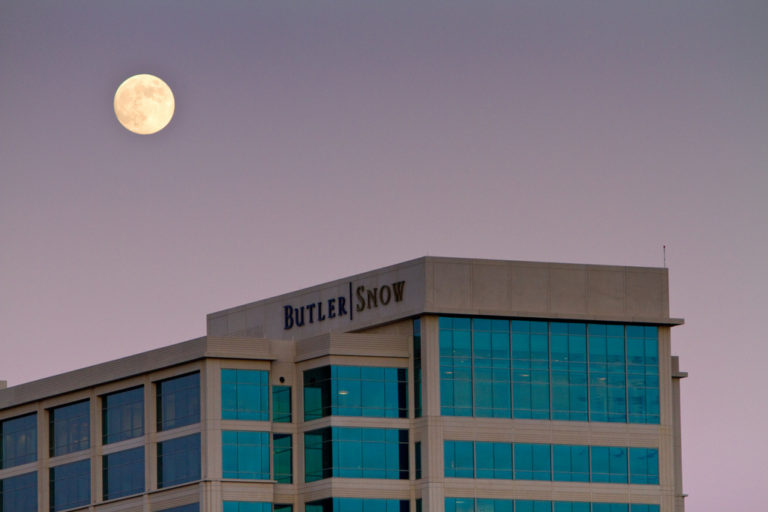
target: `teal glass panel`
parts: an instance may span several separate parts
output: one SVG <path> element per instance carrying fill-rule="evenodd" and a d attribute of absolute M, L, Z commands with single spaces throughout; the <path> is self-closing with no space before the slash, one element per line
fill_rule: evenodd
<path fill-rule="evenodd" d="M 498 417 L 507 418 L 511 417 L 511 376 L 510 341 L 509 320 L 472 319 L 472 334 L 473 394 L 475 398 L 474 409 L 474 416 L 483 417 Z"/>
<path fill-rule="evenodd" d="M 474 478 L 474 453 L 472 441 L 444 441 L 444 477 L 467 478 Z"/>
<path fill-rule="evenodd" d="M 592 512 L 629 512 L 629 505 L 624 503 L 592 503 Z"/>
<path fill-rule="evenodd" d="M 268 371 L 264 370 L 232 369 L 221 369 L 222 414 L 223 419 L 265 421 L 269 420 L 269 385 L 268 381 L 269 375 Z"/>
<path fill-rule="evenodd" d="M 272 386 L 272 421 L 280 423 L 285 422 L 290 423 L 292 420 L 292 391 L 290 386 Z"/>
<path fill-rule="evenodd" d="M 326 499 L 310 502 L 305 505 L 305 512 L 409 512 L 409 502 L 405 500 L 379 499 L 367 498 L 326 498 Z"/>
<path fill-rule="evenodd" d="M 413 320 L 413 355 L 414 377 L 414 414 L 417 418 L 422 416 L 422 366 L 421 343 L 421 318 L 417 318 Z"/>
<path fill-rule="evenodd" d="M 7 478 L 0 480 L 0 512 L 38 512 L 37 473 L 33 472 L 17 476 Z"/>
<path fill-rule="evenodd" d="M 455 416 L 471 416 L 473 412 L 472 369 L 471 322 L 469 318 L 439 317 L 439 340 L 441 387 L 441 414 Z"/>
<path fill-rule="evenodd" d="M 37 413 L 32 413 L 27 415 L 9 419 L 0 422 L 0 434 L 1 438 L 0 447 L 0 469 L 4 469 L 36 461 L 37 459 Z"/>
<path fill-rule="evenodd" d="M 273 440 L 274 478 L 278 483 L 287 484 L 292 483 L 292 434 L 273 434 Z"/>
<path fill-rule="evenodd" d="M 623 447 L 608 447 L 592 446 L 590 451 L 591 455 L 591 482 L 628 483 L 628 472 L 627 449 Z"/>
<path fill-rule="evenodd" d="M 305 371 L 303 375 L 304 401 L 304 420 L 309 421 L 330 415 L 331 413 L 331 370 L 330 366 L 326 366 Z"/>
<path fill-rule="evenodd" d="M 475 512 L 475 500 L 471 498 L 445 498 L 445 512 Z"/>
<path fill-rule="evenodd" d="M 269 432 L 235 431 L 222 431 L 222 452 L 223 478 L 270 480 L 270 457 Z"/>
<path fill-rule="evenodd" d="M 486 499 L 478 498 L 475 505 L 477 512 L 513 512 L 514 508 L 514 500 L 492 499 Z"/>
<path fill-rule="evenodd" d="M 57 456 L 90 448 L 90 400 L 83 401 L 54 408 L 50 410 L 49 419 L 50 430 L 49 443 L 51 456 Z"/>
<path fill-rule="evenodd" d="M 145 455 L 144 446 L 103 456 L 102 472 L 103 478 L 103 492 L 104 500 L 109 500 L 121 497 L 144 492 L 145 488 Z"/>
<path fill-rule="evenodd" d="M 656 504 L 630 504 L 630 512 L 660 512 L 660 505 Z"/>
<path fill-rule="evenodd" d="M 293 505 L 291 504 L 274 504 L 273 507 L 273 512 L 293 512 Z"/>
<path fill-rule="evenodd" d="M 223 503 L 223 512 L 272 512 L 272 504 L 268 502 L 247 502 L 225 501 Z"/>
<path fill-rule="evenodd" d="M 144 389 L 142 385 L 134 388 L 105 395 L 101 398 L 102 408 L 102 444 L 108 444 L 142 436 L 144 432 Z"/>
<path fill-rule="evenodd" d="M 50 511 L 54 512 L 87 505 L 90 503 L 90 460 L 83 460 L 50 468 Z"/>
<path fill-rule="evenodd" d="M 627 326 L 626 352 L 627 356 L 627 375 L 628 419 L 629 423 L 645 423 L 658 424 L 660 413 L 659 405 L 658 330 L 655 326 Z"/>
<path fill-rule="evenodd" d="M 513 479 L 513 470 L 512 443 L 490 442 L 475 442 L 475 458 L 477 466 L 476 471 L 476 478 L 507 479 Z"/>
<path fill-rule="evenodd" d="M 552 512 L 552 502 L 548 501 L 517 500 L 515 502 L 515 512 Z"/>
<path fill-rule="evenodd" d="M 305 421 L 329 415 L 403 418 L 407 417 L 407 369 L 376 367 L 346 366 L 330 366 L 304 371 Z"/>
<path fill-rule="evenodd" d="M 629 463 L 630 473 L 629 482 L 632 484 L 644 484 L 659 485 L 658 449 L 645 448 L 629 448 Z"/>
<path fill-rule="evenodd" d="M 514 417 L 524 419 L 550 419 L 550 401 L 549 338 L 546 322 L 540 322 L 512 320 L 512 366 Z"/>
<path fill-rule="evenodd" d="M 562 481 L 588 482 L 590 477 L 589 464 L 589 454 L 587 446 L 557 445 L 552 445 L 553 474 L 553 481 Z"/>
<path fill-rule="evenodd" d="M 362 478 L 408 479 L 408 430 L 344 427 L 332 427 L 305 433 L 305 481 L 309 482 L 329 477 Z"/>
<path fill-rule="evenodd" d="M 551 449 L 550 445 L 542 444 L 528 444 L 520 443 L 514 445 L 514 478 L 525 480 L 551 480 Z"/>
<path fill-rule="evenodd" d="M 332 463 L 331 428 L 325 428 L 313 431 L 306 432 L 304 436 L 305 478 L 305 482 L 311 482 L 330 477 L 332 473 Z"/>
<path fill-rule="evenodd" d="M 157 430 L 162 431 L 200 422 L 200 379 L 199 372 L 193 373 L 160 381 L 156 385 Z"/>
<path fill-rule="evenodd" d="M 557 502 L 553 502 L 553 512 L 591 512 L 591 504 L 588 502 L 563 502 L 559 501 Z"/>
<path fill-rule="evenodd" d="M 588 412 L 586 323 L 551 322 L 550 326 L 551 374 L 552 419 L 572 421 L 588 421 Z"/>
<path fill-rule="evenodd" d="M 199 433 L 157 443 L 158 484 L 159 488 L 167 487 L 193 481 L 199 480 L 201 473 L 201 438 Z"/>

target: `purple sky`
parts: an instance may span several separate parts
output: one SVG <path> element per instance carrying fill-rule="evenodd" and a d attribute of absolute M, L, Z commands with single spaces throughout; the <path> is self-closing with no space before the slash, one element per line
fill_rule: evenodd
<path fill-rule="evenodd" d="M 668 246 L 672 315 L 684 317 L 687 325 L 673 329 L 673 350 L 690 376 L 683 384 L 684 485 L 690 511 L 759 510 L 765 506 L 768 419 L 765 316 L 768 275 L 768 4 L 765 0 L 609 2 L 581 1 L 206 1 L 0 0 L 0 377 L 12 385 L 203 335 L 206 313 L 423 255 L 662 266 L 662 244 Z M 167 129 L 153 136 L 132 135 L 117 123 L 112 108 L 113 92 L 126 77 L 139 73 L 157 74 L 174 89 L 177 112 Z"/>

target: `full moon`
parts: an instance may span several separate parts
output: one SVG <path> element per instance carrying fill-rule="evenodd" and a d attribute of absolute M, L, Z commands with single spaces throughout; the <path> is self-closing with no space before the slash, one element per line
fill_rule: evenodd
<path fill-rule="evenodd" d="M 175 103 L 173 94 L 169 86 L 162 80 L 155 76 L 147 74 L 139 74 L 126 79 L 118 88 L 114 97 L 114 109 L 117 119 L 127 130 L 139 134 L 153 134 L 163 129 L 170 121 L 174 113 Z"/>

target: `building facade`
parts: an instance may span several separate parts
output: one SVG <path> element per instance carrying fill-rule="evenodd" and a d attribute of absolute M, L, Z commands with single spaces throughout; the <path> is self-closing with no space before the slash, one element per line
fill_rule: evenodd
<path fill-rule="evenodd" d="M 426 257 L 208 315 L 207 336 L 56 376 L 0 390 L 0 512 L 57 512 L 67 510 L 111 512 L 683 512 L 680 437 L 680 371 L 671 351 L 670 329 L 683 321 L 669 316 L 667 269 Z"/>

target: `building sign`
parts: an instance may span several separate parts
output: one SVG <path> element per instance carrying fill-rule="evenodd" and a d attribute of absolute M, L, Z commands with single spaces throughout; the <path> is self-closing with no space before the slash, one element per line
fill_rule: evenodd
<path fill-rule="evenodd" d="M 349 281 L 349 292 L 347 296 L 339 296 L 322 301 L 309 303 L 299 306 L 287 305 L 283 306 L 284 312 L 284 330 L 289 330 L 295 327 L 299 327 L 339 317 L 348 316 L 351 321 L 356 313 L 361 313 L 366 310 L 389 306 L 390 304 L 402 302 L 406 281 L 398 281 L 387 285 L 369 288 L 362 285 L 353 288 L 353 283 Z"/>

